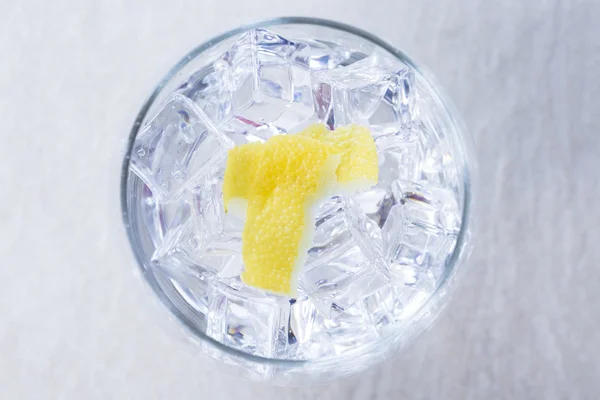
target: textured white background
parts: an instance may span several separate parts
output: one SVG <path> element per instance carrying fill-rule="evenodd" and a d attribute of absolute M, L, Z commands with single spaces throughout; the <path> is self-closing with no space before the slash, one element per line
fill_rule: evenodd
<path fill-rule="evenodd" d="M 310 0 L 282 2 L 207 0 L 186 1 L 0 1 L 0 398 L 5 399 L 445 399 L 596 399 L 600 390 L 600 205 L 600 97 L 600 2 L 590 0 L 424 1 Z M 137 111 L 159 78 L 187 51 L 215 34 L 244 23 L 281 15 L 304 15 L 337 19 L 364 28 L 395 44 L 434 72 L 455 102 L 475 138 L 480 167 L 478 246 L 465 270 L 460 287 L 439 323 L 406 352 L 387 364 L 348 380 L 314 388 L 278 388 L 240 380 L 224 373 L 173 335 L 160 310 L 145 303 L 149 298 L 138 278 L 120 223 L 118 196 L 119 170 L 124 142 Z"/>

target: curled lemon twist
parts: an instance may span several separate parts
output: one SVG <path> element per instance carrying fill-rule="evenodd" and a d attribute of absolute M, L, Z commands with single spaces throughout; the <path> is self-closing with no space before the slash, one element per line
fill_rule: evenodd
<path fill-rule="evenodd" d="M 274 136 L 264 143 L 252 143 L 234 147 L 228 154 L 223 187 L 223 198 L 226 212 L 246 213 L 246 220 L 242 237 L 242 253 L 245 269 L 240 278 L 248 285 L 279 294 L 294 295 L 297 287 L 297 276 L 305 261 L 314 236 L 314 211 L 321 201 L 338 193 L 346 194 L 367 189 L 376 184 L 378 179 L 378 163 L 374 139 L 366 127 L 352 125 L 329 131 L 323 124 L 314 124 L 298 134 Z"/>

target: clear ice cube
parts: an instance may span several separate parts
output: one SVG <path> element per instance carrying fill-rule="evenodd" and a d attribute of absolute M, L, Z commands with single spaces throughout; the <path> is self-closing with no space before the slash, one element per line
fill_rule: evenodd
<path fill-rule="evenodd" d="M 423 159 L 421 164 L 420 173 L 418 180 L 436 185 L 450 187 L 457 187 L 458 183 L 458 176 L 455 162 L 449 149 L 447 143 L 432 132 L 432 128 L 423 128 L 423 140 L 424 144 Z"/>
<path fill-rule="evenodd" d="M 303 54 L 309 54 L 309 47 L 302 43 L 291 41 L 270 31 L 262 29 L 256 29 L 253 33 L 255 37 L 255 72 L 256 86 L 254 92 L 254 102 L 244 110 L 240 110 L 240 114 L 258 123 L 271 123 L 283 132 L 288 132 L 296 126 L 312 116 L 314 112 L 309 69 L 296 61 Z M 267 109 L 274 112 L 269 114 L 264 111 Z"/>
<path fill-rule="evenodd" d="M 206 73 L 190 78 L 181 92 L 190 97 L 201 107 L 207 110 L 209 117 L 238 144 L 253 140 L 253 136 L 259 140 L 265 140 L 274 135 L 291 131 L 296 126 L 310 118 L 314 113 L 309 67 L 301 62 L 309 53 L 309 47 L 304 43 L 292 41 L 266 29 L 253 29 L 243 34 L 223 56 L 213 63 Z"/>
<path fill-rule="evenodd" d="M 433 208 L 430 203 L 421 204 L 424 199 L 410 191 L 405 191 L 400 202 L 392 207 L 382 229 L 384 255 L 389 264 L 393 275 L 404 274 L 406 266 L 423 270 L 431 270 L 437 277 L 445 267 L 446 259 L 452 251 L 456 242 L 456 232 L 441 228 L 438 224 L 445 220 L 439 218 L 441 210 Z M 452 223 L 451 227 L 455 227 L 453 216 L 443 217 Z"/>
<path fill-rule="evenodd" d="M 212 288 L 214 277 L 206 271 L 200 271 L 196 270 L 192 271 L 188 269 L 182 270 L 176 266 L 178 272 L 170 277 L 170 279 L 174 287 L 182 298 L 197 311 L 206 323 L 206 316 L 208 313 Z M 171 271 L 176 271 L 176 268 L 170 268 Z"/>
<path fill-rule="evenodd" d="M 240 282 L 229 284 L 219 281 L 214 284 L 211 295 L 208 317 L 207 334 L 214 339 L 224 344 L 248 353 L 264 357 L 275 357 L 285 341 L 287 335 L 286 326 L 288 307 L 286 307 L 287 299 L 271 296 L 254 289 L 247 287 Z"/>
<path fill-rule="evenodd" d="M 377 148 L 379 163 L 379 182 L 375 187 L 354 197 L 365 213 L 382 228 L 391 208 L 404 198 L 401 190 L 393 192 L 400 183 L 405 186 L 411 182 L 419 182 L 429 188 L 434 192 L 427 195 L 428 201 L 434 201 L 440 209 L 441 224 L 447 229 L 455 231 L 459 228 L 453 220 L 460 214 L 457 208 L 457 196 L 449 183 L 456 182 L 455 173 L 449 172 L 451 159 L 450 155 L 444 156 L 440 153 L 439 147 L 432 145 L 432 137 L 417 124 L 408 129 L 403 129 L 396 133 L 377 137 L 375 141 Z M 446 159 L 446 164 L 442 166 L 442 158 Z M 415 189 L 421 187 L 419 183 L 415 183 Z M 420 194 L 415 193 L 414 201 Z M 447 203 L 443 208 L 439 203 Z M 414 211 L 419 211 L 418 206 Z"/>
<path fill-rule="evenodd" d="M 378 332 L 362 302 L 359 302 L 347 308 L 345 312 L 332 318 L 327 318 L 323 320 L 323 327 L 329 337 L 329 341 L 335 354 L 342 354 L 351 352 L 364 344 L 375 340 L 378 336 Z"/>
<path fill-rule="evenodd" d="M 318 312 L 314 304 L 310 298 L 306 296 L 290 299 L 289 318 L 287 322 L 287 342 L 285 347 L 281 347 L 280 355 L 285 358 L 304 359 L 313 359 L 333 354 L 333 349 L 327 332 L 325 332 L 323 323 L 324 319 L 322 315 Z"/>
<path fill-rule="evenodd" d="M 310 299 L 306 297 L 290 300 L 290 315 L 288 333 L 289 341 L 291 345 L 300 346 L 311 339 L 315 323 L 315 319 L 317 314 L 316 308 Z"/>
<path fill-rule="evenodd" d="M 239 275 L 244 267 L 241 255 L 241 234 L 243 227 L 243 220 L 231 214 L 224 214 L 222 199 L 222 188 L 223 172 L 222 168 L 214 167 L 203 181 L 187 192 L 178 200 L 159 205 L 158 217 L 161 227 L 162 238 L 153 255 L 152 259 L 164 266 L 182 269 L 189 268 L 206 270 L 216 274 L 220 277 L 227 278 Z"/>
<path fill-rule="evenodd" d="M 228 78 L 227 74 L 226 63 L 222 62 L 217 62 L 207 66 L 194 73 L 185 81 L 179 87 L 176 92 L 191 99 L 207 116 L 211 121 L 217 125 L 230 116 L 233 99 L 235 94 L 230 86 L 224 84 Z"/>
<path fill-rule="evenodd" d="M 389 276 L 379 243 L 381 239 L 379 228 L 370 220 L 350 201 L 345 201 L 341 207 L 325 217 L 317 221 L 313 246 L 309 251 L 305 267 L 300 276 L 300 289 L 310 297 L 319 311 L 327 318 L 342 313 L 356 302 L 369 295 L 388 282 Z"/>
<path fill-rule="evenodd" d="M 191 233 L 192 229 L 190 218 L 190 206 L 185 200 L 181 199 L 168 203 L 164 203 L 158 204 L 156 220 L 160 228 L 158 231 L 160 239 L 152 256 L 152 260 L 159 260 L 172 251 L 181 243 L 188 239 Z"/>
<path fill-rule="evenodd" d="M 380 124 L 394 122 L 397 118 L 397 114 L 401 114 L 403 92 L 398 87 L 402 82 L 402 77 L 408 74 L 406 68 L 390 62 L 383 62 L 381 57 L 377 55 L 372 55 L 348 66 L 328 70 L 318 71 L 313 74 L 313 95 L 315 99 L 315 106 L 319 119 L 327 124 L 330 128 L 334 128 L 352 123 L 368 123 L 375 113 L 376 122 Z M 390 115 L 386 116 L 379 114 L 385 114 L 386 106 L 382 103 L 386 95 L 388 99 Z M 390 117 L 390 122 L 384 119 Z"/>
<path fill-rule="evenodd" d="M 304 52 L 296 56 L 296 62 L 304 67 L 313 71 L 330 70 L 337 67 L 343 63 L 348 59 L 348 52 L 338 44 L 332 42 L 316 39 L 304 38 L 299 41 L 309 47 L 310 52 Z"/>
<path fill-rule="evenodd" d="M 383 333 L 387 329 L 393 326 L 394 323 L 402 317 L 403 305 L 398 297 L 397 293 L 398 289 L 393 285 L 386 285 L 374 293 L 363 300 L 362 305 L 365 313 L 368 317 L 374 328 L 379 333 Z"/>
<path fill-rule="evenodd" d="M 211 283 L 214 279 L 214 272 L 204 268 L 193 261 L 189 250 L 194 242 L 192 223 L 189 219 L 189 206 L 182 200 L 175 209 L 174 215 L 165 226 L 163 241 L 153 254 L 152 261 L 155 266 L 166 274 L 181 297 L 189 304 L 203 317 L 208 310 L 208 301 Z M 162 215 L 168 215 L 170 210 L 165 210 L 164 204 L 160 206 Z"/>
<path fill-rule="evenodd" d="M 400 284 L 395 284 L 384 287 L 372 295 L 363 300 L 363 305 L 365 312 L 373 326 L 380 336 L 385 336 L 391 334 L 396 334 L 402 323 L 409 320 L 417 312 L 427 299 L 433 292 L 435 288 L 427 289 L 417 288 L 409 286 L 403 286 Z"/>
<path fill-rule="evenodd" d="M 200 107 L 216 126 L 220 125 L 230 119 L 235 108 L 247 106 L 253 101 L 254 81 L 252 72 L 254 68 L 253 45 L 253 35 L 246 33 L 239 38 L 228 50 L 212 63 L 192 74 L 187 80 L 182 83 L 177 92 L 191 99 Z"/>
<path fill-rule="evenodd" d="M 381 101 L 369 119 L 371 129 L 375 137 L 390 135 L 398 136 L 411 129 L 418 121 L 418 115 L 416 106 L 415 85 L 415 77 L 413 72 L 407 68 L 402 68 L 390 75 L 388 79 L 389 83 Z"/>
<path fill-rule="evenodd" d="M 410 289 L 403 288 L 398 294 L 398 301 L 404 305 L 402 312 L 398 321 L 399 323 L 407 322 L 418 312 L 432 294 L 434 292 L 429 291 L 414 289 L 408 288 Z"/>
<path fill-rule="evenodd" d="M 162 228 L 160 224 L 159 213 L 160 205 L 150 189 L 147 185 L 143 184 L 141 192 L 140 202 L 142 207 L 142 215 L 147 234 L 148 234 L 155 247 L 160 245 L 162 238 Z"/>
<path fill-rule="evenodd" d="M 388 188 L 397 179 L 408 181 L 417 180 L 420 176 L 424 154 L 423 145 L 421 141 L 421 136 L 418 130 L 413 129 L 411 130 L 404 130 L 397 134 L 382 136 L 375 139 L 377 149 L 379 162 L 379 181 L 377 187 L 384 188 Z"/>
<path fill-rule="evenodd" d="M 415 224 L 431 230 L 439 230 L 451 235 L 458 233 L 460 226 L 460 213 L 456 195 L 452 190 L 429 184 L 425 185 L 417 184 L 409 182 L 402 182 L 400 185 L 403 191 L 403 200 L 402 204 L 406 212 L 406 217 Z"/>
<path fill-rule="evenodd" d="M 376 215 L 379 211 L 387 193 L 386 189 L 382 187 L 377 186 L 370 189 L 355 195 L 352 198 L 354 201 L 368 217 L 376 221 L 377 223 L 377 215 Z"/>
<path fill-rule="evenodd" d="M 393 331 L 397 327 L 396 323 L 406 320 L 418 309 L 424 300 L 433 293 L 436 287 L 436 277 L 431 270 L 424 270 L 416 266 L 395 264 L 392 267 L 392 282 L 388 285 L 384 286 L 366 298 L 362 302 L 366 315 L 379 334 L 385 335 Z"/>
<path fill-rule="evenodd" d="M 395 284 L 402 289 L 409 288 L 431 293 L 435 290 L 436 282 L 436 277 L 431 270 L 423 269 L 413 265 L 403 265 L 395 264 L 393 272 L 394 274 Z"/>
<path fill-rule="evenodd" d="M 241 257 L 242 249 L 242 233 L 244 225 L 243 219 L 231 213 L 225 213 L 222 198 L 222 191 L 224 171 L 223 166 L 215 166 L 207 177 L 190 191 L 192 216 L 195 237 L 197 241 L 194 248 L 191 252 L 193 260 L 203 267 L 217 272 L 220 277 L 230 277 L 239 275 L 243 268 L 243 262 Z"/>
<path fill-rule="evenodd" d="M 186 97 L 179 95 L 174 95 L 160 112 L 142 131 L 135 139 L 131 156 L 131 168 L 163 203 L 169 201 L 180 195 L 187 185 L 208 171 L 212 165 L 217 163 L 225 157 L 227 149 L 233 146 L 232 141 L 220 133 L 215 129 L 204 114 Z"/>
<path fill-rule="evenodd" d="M 251 121 L 239 116 L 235 116 L 219 129 L 231 139 L 237 145 L 241 145 L 256 142 L 264 142 L 269 138 L 280 133 L 278 129 L 271 124 L 255 124 Z"/>
<path fill-rule="evenodd" d="M 460 228 L 460 210 L 458 202 L 458 195 L 451 189 L 432 184 L 423 184 L 400 180 L 396 180 L 390 185 L 388 196 L 390 197 L 392 206 L 398 205 L 403 214 L 405 221 L 436 233 L 440 232 L 449 235 L 456 235 Z"/>

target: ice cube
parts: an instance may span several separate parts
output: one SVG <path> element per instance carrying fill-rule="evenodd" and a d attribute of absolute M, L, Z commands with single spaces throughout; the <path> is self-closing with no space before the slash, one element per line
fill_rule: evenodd
<path fill-rule="evenodd" d="M 254 65 L 252 35 L 244 34 L 223 54 L 212 63 L 192 74 L 179 88 L 176 92 L 188 97 L 197 104 L 199 108 L 203 110 L 208 117 L 216 126 L 220 126 L 231 118 L 233 109 L 249 105 L 253 101 L 254 89 L 253 69 Z"/>
<path fill-rule="evenodd" d="M 397 297 L 397 288 L 392 285 L 386 285 L 371 295 L 366 297 L 362 302 L 365 312 L 376 330 L 380 333 L 385 332 L 385 330 L 391 328 L 401 315 L 402 314 L 403 306 Z"/>
<path fill-rule="evenodd" d="M 190 190 L 185 192 L 180 199 L 167 203 L 160 204 L 158 213 L 161 226 L 161 240 L 154 253 L 152 258 L 162 264 L 171 259 L 168 264 L 172 267 L 178 267 L 174 260 L 179 260 L 179 268 L 188 268 L 208 270 L 222 278 L 236 276 L 240 274 L 243 269 L 243 263 L 241 255 L 241 238 L 243 227 L 243 220 L 232 214 L 225 214 L 223 209 L 222 194 L 223 171 L 222 166 L 211 168 L 208 175 Z"/>
<path fill-rule="evenodd" d="M 210 301 L 211 289 L 213 284 L 214 276 L 207 271 L 200 270 L 180 269 L 170 268 L 171 271 L 179 271 L 171 275 L 170 279 L 173 286 L 186 303 L 193 307 L 201 316 L 205 324 Z"/>
<path fill-rule="evenodd" d="M 305 268 L 300 277 L 300 287 L 303 292 L 307 293 L 320 312 L 327 318 L 342 313 L 356 302 L 369 295 L 388 282 L 388 270 L 382 255 L 381 238 L 379 228 L 369 219 L 350 201 L 345 201 L 343 207 L 336 209 L 330 214 L 317 221 L 313 246 L 309 251 Z"/>
<path fill-rule="evenodd" d="M 330 70 L 342 64 L 348 57 L 347 51 L 338 44 L 332 42 L 316 39 L 302 38 L 298 41 L 308 46 L 310 50 L 309 52 L 304 52 L 296 56 L 298 63 L 303 66 L 313 71 Z"/>
<path fill-rule="evenodd" d="M 450 176 L 454 172 L 444 170 L 445 166 L 439 164 L 431 165 L 427 164 L 432 154 L 439 154 L 439 144 L 429 144 L 431 138 L 423 137 L 422 132 L 419 127 L 414 127 L 409 130 L 397 134 L 378 137 L 375 141 L 377 147 L 379 162 L 379 182 L 374 188 L 356 197 L 357 201 L 366 213 L 382 227 L 385 222 L 389 209 L 403 199 L 403 194 L 394 196 L 391 190 L 401 182 L 405 185 L 411 182 L 421 182 L 421 184 L 432 188 L 433 193 L 428 193 L 426 198 L 437 203 L 436 207 L 440 207 L 440 222 L 445 228 L 453 231 L 457 230 L 456 221 L 452 221 L 458 212 L 457 205 L 457 197 Z M 412 199 L 416 201 L 420 194 L 416 192 Z M 434 168 L 431 172 L 424 172 L 428 168 Z M 447 204 L 443 207 L 441 203 Z M 440 200 L 435 200 L 438 196 Z M 377 212 L 372 212 L 377 208 Z M 447 165 L 451 169 L 451 165 Z"/>
<path fill-rule="evenodd" d="M 210 274 L 214 274 L 216 270 L 205 263 L 200 263 L 196 261 L 198 241 L 194 233 L 193 224 L 189 219 L 185 224 L 169 233 L 164 242 L 155 251 L 152 256 L 152 261 L 161 269 L 169 275 L 174 275 L 188 271 Z"/>
<path fill-rule="evenodd" d="M 281 347 L 278 354 L 283 358 L 306 359 L 312 359 L 329 355 L 333 353 L 329 338 L 323 327 L 323 317 L 317 311 L 315 306 L 309 297 L 304 295 L 296 298 L 289 299 L 289 319 L 286 326 L 287 334 L 285 346 Z"/>
<path fill-rule="evenodd" d="M 375 140 L 379 162 L 379 181 L 377 187 L 382 188 L 387 188 L 397 179 L 408 181 L 418 180 L 420 176 L 424 154 L 423 145 L 421 140 L 419 131 L 415 129 L 410 130 L 403 130 L 396 134 L 392 134 L 378 137 Z"/>
<path fill-rule="evenodd" d="M 393 276 L 400 274 L 405 274 L 405 266 L 422 270 L 431 270 L 435 276 L 439 277 L 445 268 L 446 262 L 456 243 L 456 235 L 442 229 L 428 225 L 428 219 L 424 219 L 419 215 L 412 215 L 408 203 L 414 201 L 404 199 L 404 203 L 397 204 L 391 208 L 387 219 L 382 229 L 384 255 L 389 264 Z"/>
<path fill-rule="evenodd" d="M 406 66 L 389 75 L 388 81 L 389 83 L 381 101 L 369 119 L 371 129 L 375 137 L 390 135 L 402 135 L 404 131 L 410 131 L 414 124 L 418 124 L 418 115 L 416 106 L 415 83 L 415 77 L 413 71 Z"/>
<path fill-rule="evenodd" d="M 386 335 L 399 327 L 396 323 L 407 320 L 436 289 L 436 278 L 432 271 L 422 269 L 417 266 L 394 264 L 392 268 L 392 281 L 364 299 L 362 303 L 366 314 L 379 334 Z"/>
<path fill-rule="evenodd" d="M 350 231 L 347 227 L 346 215 L 341 200 L 336 199 L 322 204 L 315 219 L 315 232 L 311 248 L 309 249 L 306 264 L 306 269 L 329 261 L 337 254 L 333 249 L 338 249 L 351 239 L 351 235 Z"/>
<path fill-rule="evenodd" d="M 192 231 L 192 222 L 189 218 L 190 212 L 189 206 L 186 201 L 180 200 L 173 203 L 159 204 L 158 213 L 162 227 L 159 231 L 162 237 L 151 258 L 152 264 L 163 272 L 170 280 L 174 287 L 184 300 L 198 312 L 204 315 L 207 311 L 209 288 L 214 276 L 212 272 L 196 264 L 189 255 L 190 242 L 194 242 Z"/>
<path fill-rule="evenodd" d="M 181 85 L 176 92 L 191 99 L 206 115 L 215 125 L 219 124 L 231 115 L 232 102 L 235 94 L 230 86 L 224 84 L 228 78 L 227 64 L 223 62 L 216 62 L 207 66 L 194 73 L 185 81 Z"/>
<path fill-rule="evenodd" d="M 159 215 L 160 204 L 147 185 L 143 184 L 140 201 L 142 208 L 141 214 L 144 219 L 144 224 L 147 233 L 155 246 L 159 246 L 162 240 L 162 232 Z"/>
<path fill-rule="evenodd" d="M 436 137 L 429 130 L 424 130 L 423 139 L 423 157 L 420 168 L 418 180 L 429 183 L 449 187 L 458 187 L 458 176 L 457 167 L 454 159 L 445 140 Z"/>
<path fill-rule="evenodd" d="M 423 269 L 413 265 L 406 265 L 396 264 L 392 266 L 393 270 L 392 271 L 394 275 L 394 284 L 402 288 L 406 287 L 430 293 L 434 292 L 436 285 L 436 278 L 431 270 Z"/>
<path fill-rule="evenodd" d="M 350 222 L 348 225 L 352 235 L 357 241 L 359 245 L 372 261 L 376 267 L 387 274 L 387 267 L 382 265 L 381 260 L 381 256 L 383 253 L 383 243 L 381 230 L 377 224 L 365 215 L 361 208 L 351 199 L 347 199 L 345 205 L 346 214 Z"/>
<path fill-rule="evenodd" d="M 436 102 L 428 95 L 426 90 L 420 90 L 415 107 L 418 109 L 419 121 L 418 125 L 420 138 L 423 150 L 423 157 L 421 169 L 417 181 L 421 181 L 439 185 L 440 186 L 456 188 L 460 187 L 458 168 L 452 151 L 451 138 L 454 134 L 453 129 L 446 120 L 435 117 L 444 112 Z M 421 85 L 417 82 L 417 86 Z"/>
<path fill-rule="evenodd" d="M 399 303 L 403 304 L 402 312 L 397 319 L 398 322 L 407 322 L 417 313 L 432 294 L 433 292 L 403 287 L 402 290 L 399 290 L 396 297 Z"/>
<path fill-rule="evenodd" d="M 324 331 L 328 334 L 334 353 L 339 355 L 350 352 L 357 348 L 361 345 L 377 339 L 378 335 L 377 330 L 362 302 L 358 302 L 347 309 L 344 313 L 333 318 L 323 319 Z"/>
<path fill-rule="evenodd" d="M 391 187 L 395 187 L 397 191 L 401 191 L 401 198 L 400 202 L 406 219 L 411 223 L 433 231 L 442 231 L 446 234 L 452 235 L 456 235 L 460 228 L 460 213 L 457 194 L 451 190 L 432 184 L 419 184 L 411 182 L 402 181 L 398 181 Z"/>
<path fill-rule="evenodd" d="M 243 219 L 233 213 L 225 213 L 223 203 L 222 191 L 224 170 L 223 165 L 213 167 L 205 179 L 201 181 L 190 191 L 192 220 L 194 225 L 194 231 L 197 242 L 195 247 L 190 253 L 193 260 L 205 268 L 215 271 L 222 277 L 230 277 L 238 275 L 243 270 L 242 251 L 242 233 L 244 225 Z"/>
<path fill-rule="evenodd" d="M 312 116 L 314 112 L 309 69 L 297 62 L 298 58 L 310 51 L 307 45 L 289 40 L 265 29 L 257 29 L 252 33 L 255 35 L 256 83 L 254 98 L 255 102 L 246 109 L 240 111 L 240 115 L 245 116 L 256 122 L 270 123 L 285 132 L 289 132 L 296 126 Z M 267 108 L 278 112 L 277 115 L 273 114 L 269 115 L 264 112 Z"/>
<path fill-rule="evenodd" d="M 338 196 L 334 196 L 330 198 L 323 201 L 313 210 L 315 225 L 321 225 L 328 219 L 338 216 L 343 208 L 343 201 L 342 197 Z M 320 237 L 315 240 L 322 241 L 327 239 L 327 237 Z M 317 231 L 321 234 L 325 233 L 322 231 Z"/>
<path fill-rule="evenodd" d="M 313 74 L 313 95 L 315 99 L 315 106 L 319 119 L 325 123 L 331 128 L 346 125 L 350 123 L 366 123 L 381 106 L 381 102 L 388 91 L 390 92 L 391 101 L 395 99 L 391 85 L 396 85 L 396 73 L 404 73 L 405 68 L 383 60 L 379 55 L 375 54 L 347 66 L 328 70 L 318 71 Z"/>
<path fill-rule="evenodd" d="M 134 142 L 131 157 L 131 168 L 134 173 L 139 176 L 155 195 L 163 202 L 172 200 L 181 194 L 188 185 L 225 157 L 227 149 L 233 146 L 232 141 L 215 129 L 204 114 L 188 98 L 177 94 L 172 97 L 154 119 L 139 133 Z"/>
<path fill-rule="evenodd" d="M 241 145 L 256 142 L 264 142 L 270 137 L 281 133 L 276 127 L 271 124 L 255 124 L 249 120 L 239 116 L 235 116 L 220 128 L 222 132 L 232 139 L 236 145 Z"/>
<path fill-rule="evenodd" d="M 159 228 L 158 232 L 160 237 L 159 241 L 152 256 L 152 260 L 159 260 L 176 248 L 176 246 L 188 239 L 192 231 L 190 216 L 190 207 L 188 203 L 185 199 L 179 199 L 169 203 L 162 203 L 157 206 L 157 217 Z"/>
<path fill-rule="evenodd" d="M 294 41 L 306 44 L 310 47 L 310 53 L 306 54 L 299 58 L 298 62 L 314 70 L 332 69 L 339 66 L 346 66 L 366 58 L 368 54 L 372 54 L 376 47 L 371 43 L 363 43 L 357 42 L 354 38 L 338 36 L 333 37 L 327 32 L 328 28 L 322 27 L 322 30 L 316 27 L 309 32 L 299 29 L 295 26 L 275 26 L 270 28 L 275 32 L 285 37 L 294 38 Z"/>
<path fill-rule="evenodd" d="M 382 187 L 377 186 L 371 189 L 357 194 L 352 197 L 353 200 L 361 209 L 367 216 L 376 222 L 378 222 L 378 218 L 377 214 L 382 206 L 382 204 L 385 200 L 385 197 L 388 191 Z"/>
<path fill-rule="evenodd" d="M 290 304 L 289 336 L 294 338 L 290 342 L 300 345 L 308 342 L 311 338 L 315 322 L 316 314 L 316 308 L 307 296 L 296 299 L 291 299 Z"/>
<path fill-rule="evenodd" d="M 285 305 L 287 299 L 265 294 L 241 284 L 233 285 L 218 281 L 213 286 L 210 302 L 208 318 L 207 334 L 214 339 L 226 345 L 251 354 L 264 357 L 274 357 L 281 346 L 281 338 L 286 336 L 287 307 Z"/>
<path fill-rule="evenodd" d="M 274 135 L 289 132 L 314 114 L 309 67 L 299 62 L 308 56 L 310 50 L 306 44 L 292 41 L 266 29 L 252 29 L 242 35 L 224 55 L 214 63 L 209 74 L 204 77 L 200 85 L 204 88 L 201 96 L 197 94 L 192 98 L 202 107 L 210 109 L 218 125 L 237 143 L 244 143 L 244 138 L 253 141 L 251 136 L 265 140 Z M 187 89 L 186 94 L 191 96 L 194 92 Z"/>

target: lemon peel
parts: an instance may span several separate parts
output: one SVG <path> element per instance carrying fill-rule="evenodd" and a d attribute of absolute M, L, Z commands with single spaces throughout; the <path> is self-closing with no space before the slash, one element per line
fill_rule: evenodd
<path fill-rule="evenodd" d="M 264 143 L 251 143 L 235 147 L 228 152 L 223 188 L 224 211 L 240 214 L 245 212 L 246 220 L 242 237 L 242 257 L 246 268 L 240 277 L 248 285 L 279 294 L 294 295 L 297 287 L 297 276 L 305 261 L 314 236 L 314 213 L 320 202 L 336 193 L 368 189 L 377 182 L 378 164 L 374 141 L 367 128 L 354 125 L 330 131 L 323 125 L 315 124 L 298 134 L 274 136 Z"/>

